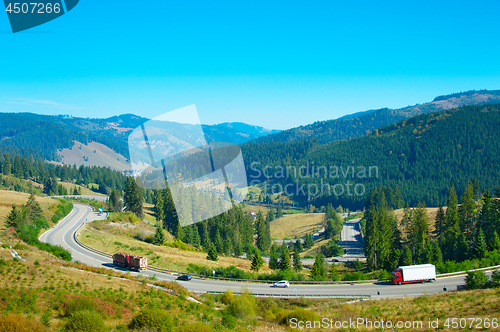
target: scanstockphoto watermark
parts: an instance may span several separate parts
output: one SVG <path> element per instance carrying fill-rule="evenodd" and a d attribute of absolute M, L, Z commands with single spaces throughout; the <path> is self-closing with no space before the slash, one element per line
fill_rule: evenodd
<path fill-rule="evenodd" d="M 250 185 L 263 184 L 264 195 L 280 193 L 289 196 L 293 195 L 300 196 L 307 196 L 308 201 L 316 197 L 325 195 L 346 196 L 363 196 L 366 192 L 366 188 L 364 184 L 359 182 L 367 179 L 379 177 L 379 170 L 378 166 L 362 166 L 350 165 L 346 166 L 328 165 L 315 165 L 314 161 L 307 161 L 304 165 L 298 166 L 272 166 L 268 165 L 264 167 L 258 162 L 253 162 L 250 166 Z"/>
<path fill-rule="evenodd" d="M 380 319 L 381 320 L 372 320 L 363 318 L 359 318 L 346 320 L 338 320 L 330 318 L 324 318 L 320 320 L 312 321 L 306 321 L 295 318 L 291 318 L 289 322 L 289 327 L 293 329 L 337 329 L 335 330 L 344 329 L 351 329 L 355 330 L 364 329 L 398 330 L 407 329 L 414 330 L 423 329 L 425 325 L 429 327 L 433 326 L 430 321 L 427 325 L 422 321 L 413 321 L 409 320 L 405 321 L 396 321 Z"/>

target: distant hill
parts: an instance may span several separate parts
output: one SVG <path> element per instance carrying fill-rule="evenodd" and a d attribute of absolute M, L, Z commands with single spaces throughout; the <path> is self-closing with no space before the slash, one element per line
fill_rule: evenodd
<path fill-rule="evenodd" d="M 478 91 L 472 90 L 472 91 L 457 93 L 449 95 L 436 97 L 432 102 L 425 103 L 398 109 L 393 109 L 385 108 L 360 112 L 345 116 L 335 120 L 321 121 L 291 129 L 257 139 L 256 142 L 262 143 L 267 142 L 288 142 L 300 140 L 317 139 L 319 144 L 326 144 L 335 141 L 349 139 L 362 136 L 376 129 L 417 115 L 456 108 L 469 105 L 479 105 L 496 103 L 500 103 L 500 90 L 482 90 Z"/>
<path fill-rule="evenodd" d="M 306 204 L 312 203 L 319 207 L 331 203 L 335 206 L 362 208 L 367 192 L 375 186 L 398 186 L 404 199 L 414 206 L 420 201 L 432 206 L 445 205 L 449 187 L 454 184 L 460 196 L 467 183 L 477 177 L 479 187 L 483 191 L 488 189 L 492 190 L 500 187 L 500 174 L 497 169 L 500 162 L 500 104 L 466 106 L 456 109 L 419 115 L 381 128 L 369 135 L 349 140 L 320 145 L 314 141 L 310 141 L 260 143 L 250 142 L 242 146 L 248 174 L 249 181 L 263 182 L 267 180 L 270 184 L 291 185 L 289 190 L 295 199 Z M 328 194 L 327 189 L 307 202 L 307 187 L 311 185 L 319 190 L 325 184 L 332 186 L 339 185 L 337 192 L 346 191 L 340 195 Z M 294 175 L 293 169 L 299 170 L 300 166 L 309 172 L 309 176 Z M 279 172 L 281 167 L 292 167 L 291 177 Z M 365 188 L 363 195 L 354 195 L 353 190 L 355 184 L 360 184 L 358 192 Z M 363 168 L 368 172 L 369 167 L 373 167 L 372 177 L 362 173 Z M 351 196 L 347 192 L 347 181 L 351 181 Z M 266 166 L 270 178 L 266 179 L 263 172 Z M 296 185 L 305 187 L 305 191 L 296 191 Z"/>
<path fill-rule="evenodd" d="M 0 150 L 5 152 L 14 151 L 20 154 L 33 156 L 54 161 L 63 162 L 67 164 L 107 166 L 117 170 L 124 170 L 128 161 L 128 134 L 134 129 L 150 119 L 131 114 L 125 114 L 102 119 L 81 118 L 66 116 L 51 116 L 28 113 L 0 113 Z M 250 125 L 243 123 L 225 123 L 216 125 L 203 125 L 204 130 L 207 141 L 227 142 L 236 144 L 240 144 L 278 131 Z M 172 123 L 167 133 L 178 138 L 188 137 L 195 127 L 188 124 Z"/>

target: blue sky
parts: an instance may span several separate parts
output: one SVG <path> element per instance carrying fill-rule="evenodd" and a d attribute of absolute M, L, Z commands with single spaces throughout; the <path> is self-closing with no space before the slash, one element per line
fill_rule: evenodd
<path fill-rule="evenodd" d="M 362 1 L 146 1 L 100 1 L 82 0 L 71 12 L 51 22 L 24 32 L 12 34 L 6 12 L 0 12 L 0 112 L 30 112 L 46 114 L 68 114 L 85 117 L 105 117 L 125 113 L 132 113 L 151 118 L 165 112 L 196 103 L 201 122 L 208 124 L 239 121 L 271 128 L 284 129 L 321 120 L 333 119 L 349 113 L 383 107 L 397 108 L 430 101 L 438 95 L 474 89 L 500 89 L 500 48 L 499 1 L 421 1 L 417 2 L 397 1 L 386 2 Z"/>

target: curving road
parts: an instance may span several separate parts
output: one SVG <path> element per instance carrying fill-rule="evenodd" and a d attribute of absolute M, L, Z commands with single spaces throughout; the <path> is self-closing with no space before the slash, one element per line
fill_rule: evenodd
<path fill-rule="evenodd" d="M 199 292 L 215 291 L 223 292 L 229 289 L 234 292 L 241 292 L 243 287 L 255 294 L 269 294 L 285 296 L 345 296 L 368 295 L 372 297 L 397 297 L 407 295 L 419 295 L 439 293 L 445 286 L 449 290 L 456 290 L 457 286 L 464 284 L 464 276 L 441 278 L 432 283 L 420 284 L 412 284 L 397 286 L 385 282 L 368 284 L 310 285 L 291 285 L 290 288 L 282 289 L 271 288 L 268 284 L 223 281 L 208 279 L 201 279 L 195 278 L 188 282 L 179 282 L 190 291 Z M 62 246 L 70 250 L 74 261 L 79 261 L 91 266 L 104 267 L 124 271 L 123 269 L 113 266 L 110 258 L 97 254 L 79 246 L 72 237 L 85 222 L 105 218 L 105 216 L 99 216 L 90 207 L 79 204 L 73 204 L 75 209 L 57 225 L 40 236 L 41 241 Z M 176 275 L 155 272 L 147 270 L 140 273 L 146 276 L 155 276 L 160 280 L 176 280 Z M 137 272 L 129 272 L 133 275 L 137 275 Z"/>

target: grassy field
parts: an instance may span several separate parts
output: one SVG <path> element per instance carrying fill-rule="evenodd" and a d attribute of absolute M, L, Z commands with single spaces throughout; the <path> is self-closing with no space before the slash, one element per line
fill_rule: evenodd
<path fill-rule="evenodd" d="M 324 213 L 307 213 L 303 214 L 298 214 L 286 215 L 271 222 L 271 237 L 278 239 L 293 239 L 296 237 L 303 237 L 307 233 L 316 232 L 323 228 L 324 217 Z"/>
<path fill-rule="evenodd" d="M 0 231 L 5 230 L 5 218 L 11 210 L 13 204 L 19 205 L 24 204 L 28 201 L 29 194 L 12 191 L 0 190 Z M 40 204 L 44 212 L 44 216 L 49 221 L 53 214 L 52 209 L 48 209 L 52 206 L 56 207 L 59 202 L 58 200 L 45 197 L 36 196 L 36 199 Z"/>
<path fill-rule="evenodd" d="M 235 257 L 229 257 L 219 256 L 219 260 L 215 262 L 206 259 L 207 254 L 200 251 L 186 251 L 166 246 L 157 246 L 141 240 L 141 238 L 145 238 L 153 235 L 155 229 L 152 225 L 140 221 L 133 223 L 126 221 L 111 224 L 109 221 L 96 221 L 85 225 L 79 233 L 78 237 L 81 242 L 93 248 L 112 254 L 118 251 L 123 251 L 133 253 L 147 257 L 149 264 L 161 268 L 179 271 L 187 271 L 189 264 L 193 264 L 204 265 L 212 267 L 226 267 L 232 265 L 246 271 L 250 271 L 251 263 L 249 260 Z M 260 272 L 267 273 L 271 272 L 266 263 Z M 173 241 L 173 236 L 168 233 L 167 240 Z"/>

